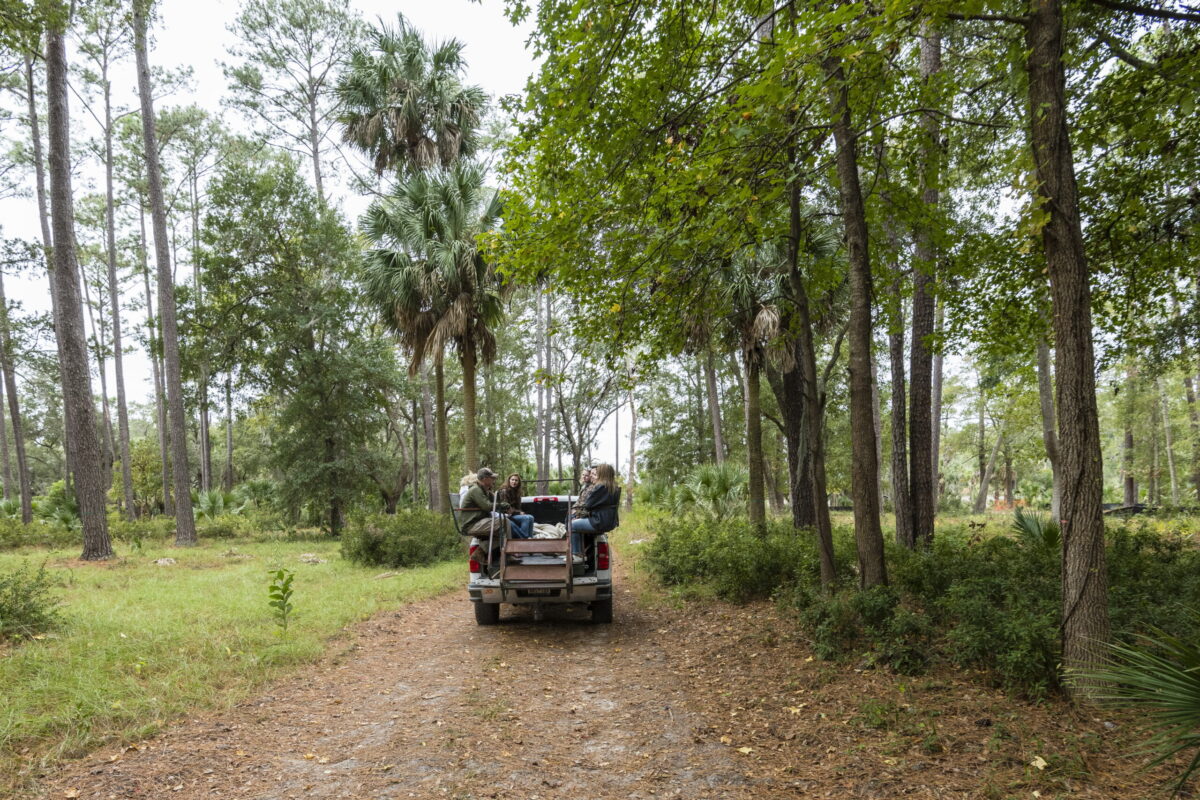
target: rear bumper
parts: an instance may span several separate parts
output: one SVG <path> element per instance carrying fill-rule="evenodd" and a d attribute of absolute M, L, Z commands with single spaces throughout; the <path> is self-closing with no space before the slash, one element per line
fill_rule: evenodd
<path fill-rule="evenodd" d="M 498 579 L 483 578 L 471 581 L 468 585 L 469 598 L 472 602 L 522 604 L 557 604 L 593 602 L 612 598 L 612 580 L 591 576 L 575 578 L 569 592 L 563 582 L 524 582 L 515 586 L 511 584 L 502 588 Z"/>

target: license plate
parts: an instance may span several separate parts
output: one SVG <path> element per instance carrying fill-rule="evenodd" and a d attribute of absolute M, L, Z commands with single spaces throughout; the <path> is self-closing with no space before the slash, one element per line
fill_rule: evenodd
<path fill-rule="evenodd" d="M 528 589 L 524 592 L 529 596 L 550 596 L 558 594 L 558 590 L 546 588 L 537 588 L 533 589 Z"/>

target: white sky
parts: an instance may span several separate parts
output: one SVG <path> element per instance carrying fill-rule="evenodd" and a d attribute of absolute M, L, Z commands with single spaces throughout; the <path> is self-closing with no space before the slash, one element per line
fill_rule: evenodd
<path fill-rule="evenodd" d="M 464 43 L 468 65 L 467 82 L 482 86 L 493 98 L 522 92 L 535 64 L 524 45 L 530 25 L 516 28 L 503 16 L 504 0 L 485 0 L 478 4 L 462 0 L 415 1 L 352 0 L 351 4 L 366 20 L 393 22 L 397 13 L 403 13 L 426 37 L 437 41 L 455 37 Z M 226 93 L 226 82 L 219 61 L 231 60 L 226 51 L 235 38 L 227 28 L 238 12 L 239 0 L 161 0 L 158 23 L 152 32 L 151 65 L 166 68 L 191 67 L 194 73 L 190 90 L 156 101 L 156 108 L 194 103 L 220 115 L 228 126 L 244 130 L 246 126 L 237 113 L 221 107 L 221 99 Z M 40 238 L 33 199 L 0 200 L 0 235 L 34 240 Z M 48 278 L 40 271 L 21 276 L 7 275 L 5 280 L 8 296 L 31 311 L 49 311 Z M 154 395 L 149 359 L 136 347 L 125 356 L 126 388 L 130 403 L 149 403 Z M 129 60 L 119 66 L 114 77 L 114 107 L 136 106 L 136 77 Z M 71 96 L 72 137 L 77 143 L 99 132 L 76 96 Z M 601 432 L 593 457 L 597 460 L 615 461 L 616 427 L 611 419 Z M 336 183 L 326 188 L 353 220 L 367 202 Z M 102 189 L 100 165 L 88 165 L 73 186 L 76 196 Z M 626 410 L 621 421 L 621 460 L 627 462 L 629 418 Z M 14 123 L 0 133 L 12 138 L 28 135 Z M 140 321 L 140 312 L 123 313 L 124 329 Z M 115 379 L 111 359 L 107 367 L 109 394 L 115 396 Z M 129 281 L 126 291 L 141 297 L 140 282 Z M 99 377 L 93 377 L 93 390 L 100 393 Z M 179 280 L 185 280 L 189 270 L 179 270 Z M 67 56 L 73 63 L 77 56 L 71 49 Z"/>

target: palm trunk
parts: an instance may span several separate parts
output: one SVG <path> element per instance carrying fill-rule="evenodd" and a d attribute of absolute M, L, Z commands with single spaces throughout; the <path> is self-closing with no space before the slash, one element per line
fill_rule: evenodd
<path fill-rule="evenodd" d="M 26 524 L 32 523 L 32 492 L 30 471 L 26 454 L 24 435 L 13 362 L 7 302 L 4 289 L 2 269 L 0 271 L 0 365 L 4 372 L 3 380 L 13 432 L 13 448 L 17 465 L 17 478 L 20 494 L 22 521 Z M 7 435 L 0 434 L 5 439 L 5 497 L 9 496 L 8 486 L 10 481 L 8 470 Z"/>
<path fill-rule="evenodd" d="M 108 78 L 106 61 L 104 76 L 106 199 L 105 228 L 106 232 L 107 275 L 111 305 L 111 320 L 113 339 L 113 352 L 117 399 L 118 432 L 123 494 L 127 518 L 132 519 L 136 516 L 130 459 L 130 435 L 127 402 L 124 380 L 123 349 L 120 310 L 120 286 L 118 281 L 116 264 L 117 256 L 115 233 L 115 214 L 113 164 L 113 127 L 111 101 L 111 84 Z"/>
<path fill-rule="evenodd" d="M 1165 440 L 1165 448 L 1169 473 L 1171 497 L 1171 504 L 1174 508 L 1179 506 L 1179 485 L 1173 449 L 1173 441 L 1170 412 L 1168 401 L 1160 380 L 1156 380 L 1156 388 L 1159 396 Z"/>
<path fill-rule="evenodd" d="M 430 394 L 428 365 L 421 364 L 420 385 L 421 393 L 420 400 L 423 425 L 425 470 L 428 484 L 429 502 L 429 510 L 446 511 L 447 499 L 441 498 L 439 473 L 433 466 L 434 451 L 440 449 L 434 432 L 435 426 L 432 400 Z"/>
<path fill-rule="evenodd" d="M 748 495 L 748 513 L 751 524 L 762 526 L 766 520 L 760 397 L 760 369 L 754 358 L 744 355 L 745 367 L 745 417 L 747 437 Z"/>
<path fill-rule="evenodd" d="M 438 461 L 438 508 L 444 511 L 449 511 L 449 484 L 448 437 L 446 413 L 444 367 L 441 354 L 437 354 L 435 362 L 435 397 L 436 405 L 435 412 Z"/>
<path fill-rule="evenodd" d="M 474 471 L 479 468 L 476 410 L 476 351 L 474 343 L 468 336 L 464 342 L 460 353 L 463 376 L 463 429 L 465 466 L 468 472 Z"/>
<path fill-rule="evenodd" d="M 133 0 L 135 43 L 145 156 L 155 244 L 158 276 L 159 309 L 162 325 L 162 340 L 168 412 L 171 430 L 171 450 L 176 502 L 176 544 L 189 546 L 196 544 L 196 528 L 190 498 L 190 473 L 186 437 L 186 418 L 183 400 L 174 286 L 169 247 L 166 213 L 162 188 L 147 50 L 147 15 L 149 0 Z"/>
<path fill-rule="evenodd" d="M 1050 213 L 1041 233 L 1053 297 L 1059 419 L 1071 422 L 1060 426 L 1059 448 L 1063 475 L 1062 541 L 1063 665 L 1068 670 L 1096 668 L 1104 663 L 1109 632 L 1107 573 L 1102 512 L 1102 461 L 1095 387 L 1089 271 L 1084 248 L 1066 113 L 1062 15 L 1059 0 L 1033 0 L 1026 29 L 1031 140 L 1040 205 Z M 1073 694 L 1088 696 L 1096 687 L 1082 681 L 1070 687 Z"/>
<path fill-rule="evenodd" d="M 163 381 L 160 366 L 157 326 L 153 310 L 153 294 L 151 290 L 150 276 L 147 258 L 147 239 L 145 225 L 145 216 L 141 206 L 139 208 L 140 234 L 139 255 L 144 284 L 147 318 L 146 322 L 150 361 L 151 359 L 155 397 L 155 411 L 156 427 L 160 458 L 163 510 L 166 515 L 173 515 L 174 511 L 170 486 L 171 482 L 170 463 L 168 453 L 169 436 L 165 410 Z"/>
<path fill-rule="evenodd" d="M 891 445 L 892 496 L 896 526 L 895 537 L 898 545 L 911 549 L 915 548 L 916 540 L 913 509 L 910 503 L 909 466 L 908 461 L 906 419 L 905 345 L 903 303 L 899 277 L 892 283 L 892 302 L 896 310 L 889 332 L 889 347 L 891 378 Z M 917 473 L 914 465 L 914 480 Z M 917 302 L 914 297 L 914 311 Z"/>
<path fill-rule="evenodd" d="M 711 350 L 706 346 L 703 363 L 708 407 L 713 433 L 713 451 L 715 463 L 719 465 L 724 463 L 726 454 L 726 448 L 724 440 L 714 360 Z"/>
<path fill-rule="evenodd" d="M 1037 355 L 1037 371 L 1040 409 L 1044 444 L 1052 472 L 1052 486 L 1051 519 L 1060 520 L 1061 510 L 1062 488 L 1056 429 L 1057 427 L 1054 403 L 1049 344 L 1042 339 L 1038 344 Z"/>
<path fill-rule="evenodd" d="M 850 407 L 852 438 L 852 486 L 855 528 L 861 584 L 864 588 L 887 583 L 879 505 L 879 473 L 874 420 L 872 373 L 872 284 L 866 214 L 859 180 L 855 137 L 851 122 L 848 86 L 839 56 L 830 56 L 824 64 L 830 87 L 830 103 L 835 143 L 841 207 L 848 251 L 850 307 L 849 339 Z"/>
<path fill-rule="evenodd" d="M 59 311 L 57 325 L 59 358 L 64 381 L 63 390 L 64 412 L 75 473 L 75 493 L 83 528 L 83 560 L 107 559 L 113 555 L 108 532 L 100 448 L 94 425 L 94 412 L 83 318 L 79 294 L 79 273 L 76 258 L 70 164 L 70 144 L 65 37 L 63 32 L 51 28 L 47 33 L 46 59 L 48 107 L 49 159 L 53 239 L 54 243 L 52 283 Z M 58 3 L 57 11 L 66 12 Z"/>

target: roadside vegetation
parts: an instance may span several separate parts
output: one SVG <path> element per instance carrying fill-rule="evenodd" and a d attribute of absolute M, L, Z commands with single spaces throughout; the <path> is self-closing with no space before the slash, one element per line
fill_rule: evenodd
<path fill-rule="evenodd" d="M 64 547 L 21 547 L 0 551 L 0 753 L 0 794 L 19 786 L 60 758 L 81 756 L 106 741 L 137 742 L 184 714 L 234 704 L 260 687 L 351 643 L 346 627 L 381 611 L 443 592 L 462 581 L 462 563 L 434 558 L 417 559 L 401 572 L 357 565 L 339 555 L 339 542 L 313 533 L 260 532 L 254 535 L 204 539 L 194 548 L 174 548 L 167 534 L 150 526 L 136 540 L 118 541 L 116 556 L 99 569 L 78 560 L 75 541 Z M 283 635 L 268 593 L 275 569 L 293 572 L 290 619 Z"/>

